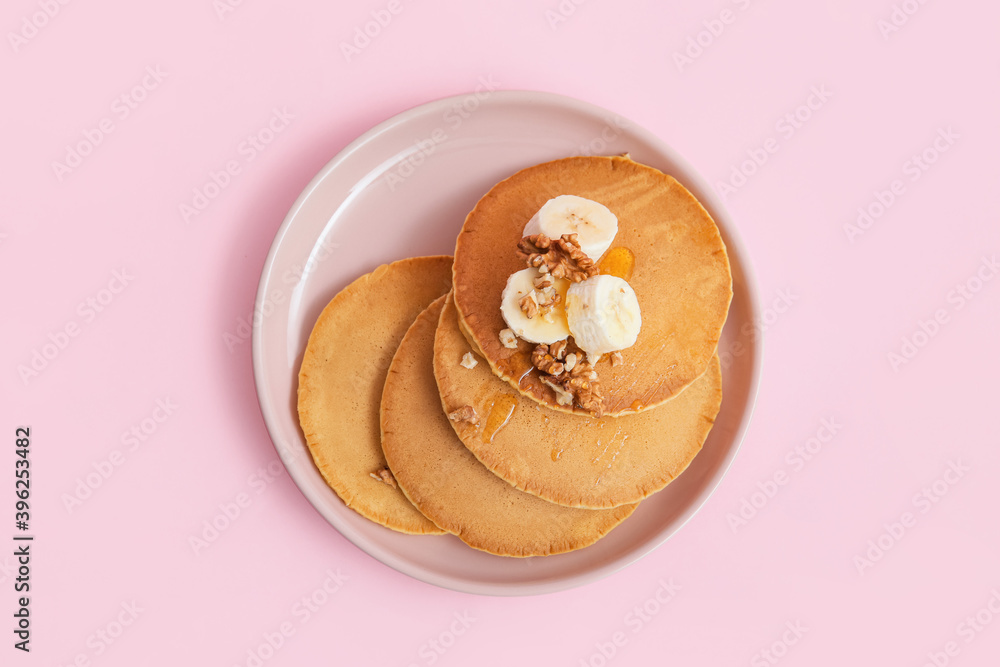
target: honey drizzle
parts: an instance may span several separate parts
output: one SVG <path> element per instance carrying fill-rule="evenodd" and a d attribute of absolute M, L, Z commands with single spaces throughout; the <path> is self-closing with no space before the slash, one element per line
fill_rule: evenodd
<path fill-rule="evenodd" d="M 623 279 L 627 281 L 632 277 L 635 266 L 635 255 L 628 247 L 617 247 L 608 251 L 598 264 L 599 274 L 606 275 L 612 275 Z"/>
<path fill-rule="evenodd" d="M 518 378 L 519 386 L 531 372 L 534 368 L 531 360 L 530 353 L 519 351 L 506 358 L 497 361 L 497 366 L 505 379 Z"/>
<path fill-rule="evenodd" d="M 491 443 L 498 432 L 508 423 L 514 412 L 517 406 L 518 402 L 516 398 L 507 394 L 496 397 L 492 404 L 482 434 L 482 440 L 484 444 Z"/>

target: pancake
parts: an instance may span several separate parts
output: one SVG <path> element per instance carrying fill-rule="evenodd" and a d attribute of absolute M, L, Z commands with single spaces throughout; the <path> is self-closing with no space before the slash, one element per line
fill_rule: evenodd
<path fill-rule="evenodd" d="M 634 505 L 599 511 L 561 507 L 515 489 L 483 467 L 456 437 L 442 408 L 432 364 L 435 332 L 444 299 L 440 299 L 418 317 L 405 336 L 390 367 L 381 402 L 382 444 L 386 458 L 398 484 L 412 503 L 435 522 L 473 547 L 496 555 L 522 557 L 558 554 L 587 546 L 598 540 L 632 513 Z"/>
<path fill-rule="evenodd" d="M 414 534 L 440 534 L 444 532 L 412 506 L 399 489 L 370 476 L 387 467 L 381 448 L 379 408 L 385 377 L 394 354 L 408 327 L 427 305 L 450 290 L 451 258 L 446 256 L 411 258 L 384 265 L 352 282 L 331 300 L 316 322 L 305 351 L 299 375 L 298 408 L 300 423 L 314 462 L 328 484 L 347 505 L 363 516 L 394 530 Z"/>
<path fill-rule="evenodd" d="M 491 471 L 515 487 L 551 502 L 571 507 L 608 508 L 639 501 L 667 485 L 685 470 L 704 444 L 721 404 L 721 375 L 718 357 L 714 357 L 705 373 L 678 396 L 654 410 L 615 418 L 594 419 L 554 411 L 521 397 L 510 385 L 495 376 L 484 362 L 469 370 L 459 364 L 464 355 L 472 349 L 459 328 L 456 309 L 450 299 L 442 312 L 434 342 L 434 370 L 444 409 L 447 413 L 472 405 L 479 422 L 450 422 L 466 448 Z"/>
<path fill-rule="evenodd" d="M 612 367 L 608 355 L 596 367 L 604 398 L 604 414 L 614 416 L 639 412 L 671 400 L 704 373 L 715 353 L 733 293 L 729 260 L 717 226 L 702 205 L 674 178 L 624 157 L 572 157 L 526 168 L 493 187 L 468 215 L 456 244 L 454 267 L 454 298 L 463 326 L 492 369 L 523 394 L 555 410 L 589 414 L 577 405 L 559 406 L 554 393 L 531 368 L 530 353 L 535 346 L 521 340 L 516 350 L 503 347 L 497 334 L 507 327 L 500 312 L 501 295 L 509 275 L 527 266 L 516 250 L 525 224 L 548 199 L 563 194 L 577 195 L 605 204 L 619 219 L 619 230 L 600 270 L 626 278 L 636 293 L 642 313 L 642 327 L 635 346 L 622 351 L 623 364 Z"/>

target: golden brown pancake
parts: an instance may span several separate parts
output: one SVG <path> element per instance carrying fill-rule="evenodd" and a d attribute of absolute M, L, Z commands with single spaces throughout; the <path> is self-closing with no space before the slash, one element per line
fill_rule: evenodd
<path fill-rule="evenodd" d="M 444 532 L 412 506 L 400 490 L 370 476 L 387 466 L 381 447 L 379 409 L 386 374 L 398 346 L 412 321 L 433 301 L 450 290 L 451 258 L 446 256 L 409 258 L 381 266 L 351 283 L 329 302 L 315 324 L 305 351 L 299 376 L 298 407 L 300 423 L 315 464 L 331 488 L 356 512 L 398 532 L 436 534 Z"/>
<path fill-rule="evenodd" d="M 498 555 L 523 557 L 556 554 L 584 547 L 595 542 L 631 514 L 635 504 L 608 510 L 573 509 L 553 504 L 517 490 L 487 470 L 459 441 L 442 409 L 432 364 L 435 332 L 444 299 L 440 299 L 418 317 L 405 336 L 389 369 L 381 404 L 382 444 L 386 459 L 399 485 L 411 502 L 437 524 L 456 535 L 472 547 Z M 494 376 L 494 382 L 504 384 Z"/>
<path fill-rule="evenodd" d="M 671 400 L 704 373 L 715 353 L 732 295 L 730 265 L 717 225 L 703 207 L 676 179 L 624 157 L 572 157 L 526 168 L 493 187 L 468 215 L 457 241 L 454 266 L 454 298 L 463 325 L 494 371 L 527 396 L 557 410 L 587 413 L 580 407 L 558 405 L 552 390 L 531 370 L 530 353 L 534 346 L 521 340 L 517 350 L 504 348 L 497 334 L 507 326 L 500 312 L 501 296 L 509 276 L 527 265 L 516 253 L 526 223 L 548 199 L 564 194 L 578 195 L 604 204 L 619 218 L 619 232 L 605 258 L 619 258 L 610 271 L 606 261 L 601 272 L 624 273 L 636 293 L 641 308 L 642 326 L 636 345 L 621 352 L 625 363 L 613 368 L 608 357 L 597 365 L 606 414 L 614 416 L 638 412 Z"/>
<path fill-rule="evenodd" d="M 471 405 L 478 418 L 474 421 L 450 422 L 464 445 L 492 472 L 521 490 L 552 502 L 572 507 L 607 508 L 637 502 L 659 490 L 683 472 L 702 447 L 721 405 L 721 376 L 718 356 L 714 357 L 705 373 L 675 398 L 655 409 L 621 417 L 596 419 L 554 411 L 521 397 L 510 385 L 496 377 L 483 361 L 471 370 L 459 365 L 464 355 L 473 350 L 459 329 L 456 310 L 450 298 L 441 315 L 434 343 L 434 370 L 444 409 L 448 413 Z"/>

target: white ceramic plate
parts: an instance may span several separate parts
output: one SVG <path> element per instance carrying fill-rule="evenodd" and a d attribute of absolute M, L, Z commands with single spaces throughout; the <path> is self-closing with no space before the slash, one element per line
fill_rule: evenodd
<path fill-rule="evenodd" d="M 655 549 L 690 519 L 718 485 L 733 459 L 749 422 L 758 385 L 762 342 L 754 327 L 760 308 L 746 255 L 730 217 L 705 181 L 677 154 L 649 132 L 608 111 L 573 99 L 545 93 L 512 91 L 473 94 L 434 101 L 391 118 L 361 136 L 326 165 L 298 198 L 278 231 L 263 268 L 253 324 L 253 366 L 261 410 L 272 439 L 291 477 L 318 511 L 351 542 L 385 564 L 420 580 L 452 589 L 478 594 L 521 595 L 558 591 L 606 576 Z M 681 477 L 642 503 L 632 516 L 595 545 L 569 554 L 523 559 L 497 557 L 472 549 L 453 536 L 410 536 L 396 533 L 362 518 L 344 505 L 315 469 L 298 425 L 296 407 L 297 373 L 310 330 L 325 304 L 350 281 L 384 263 L 411 256 L 453 253 L 455 239 L 468 211 L 496 183 L 524 167 L 562 157 L 585 154 L 624 154 L 676 177 L 702 202 L 718 224 L 728 249 L 733 272 L 734 298 L 719 350 L 723 358 L 724 397 L 721 411 L 703 450 Z"/>

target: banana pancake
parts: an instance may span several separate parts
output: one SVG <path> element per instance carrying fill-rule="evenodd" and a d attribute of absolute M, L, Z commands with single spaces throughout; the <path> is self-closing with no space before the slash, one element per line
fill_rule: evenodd
<path fill-rule="evenodd" d="M 627 505 L 607 510 L 574 509 L 553 504 L 517 490 L 486 469 L 459 441 L 442 409 L 432 363 L 435 333 L 444 298 L 436 301 L 416 319 L 399 346 L 388 372 L 381 403 L 382 444 L 385 456 L 399 486 L 413 504 L 440 526 L 453 533 L 472 547 L 497 555 L 523 557 L 557 554 L 588 546 L 598 540 L 632 513 L 636 505 Z M 494 382 L 503 383 L 491 375 Z"/>
<path fill-rule="evenodd" d="M 636 344 L 621 351 L 621 365 L 613 365 L 609 354 L 593 368 L 598 374 L 605 415 L 616 416 L 640 412 L 670 400 L 704 374 L 714 356 L 733 293 L 728 255 L 716 224 L 695 197 L 672 177 L 625 157 L 571 157 L 526 168 L 493 187 L 469 213 L 457 241 L 454 264 L 454 299 L 462 327 L 494 371 L 522 394 L 553 409 L 590 415 L 577 401 L 561 406 L 553 389 L 542 381 L 545 377 L 532 367 L 531 355 L 534 345 L 518 338 L 516 350 L 504 346 L 498 333 L 508 327 L 501 314 L 501 297 L 509 276 L 527 266 L 516 250 L 526 224 L 548 200 L 567 193 L 602 203 L 618 218 L 618 232 L 599 264 L 601 274 L 613 274 L 628 281 L 640 305 L 642 323 Z"/>
<path fill-rule="evenodd" d="M 300 423 L 315 464 L 328 484 L 348 506 L 369 519 L 403 533 L 442 534 L 442 530 L 413 507 L 398 488 L 388 472 L 380 441 L 379 405 L 387 371 L 400 341 L 413 321 L 432 301 L 450 291 L 451 258 L 446 256 L 408 258 L 380 267 L 352 282 L 331 300 L 319 317 L 308 340 L 299 375 L 298 410 Z"/>
<path fill-rule="evenodd" d="M 684 471 L 703 445 L 721 405 L 721 376 L 718 356 L 712 359 L 705 373 L 680 394 L 657 409 L 617 418 L 596 419 L 554 411 L 521 397 L 510 385 L 494 375 L 483 361 L 469 370 L 459 362 L 473 349 L 459 328 L 456 309 L 450 297 L 442 312 L 434 341 L 434 370 L 445 413 L 463 410 L 471 417 L 450 423 L 467 449 L 492 472 L 517 488 L 559 505 L 590 508 L 607 508 L 637 502 L 664 487 Z"/>

